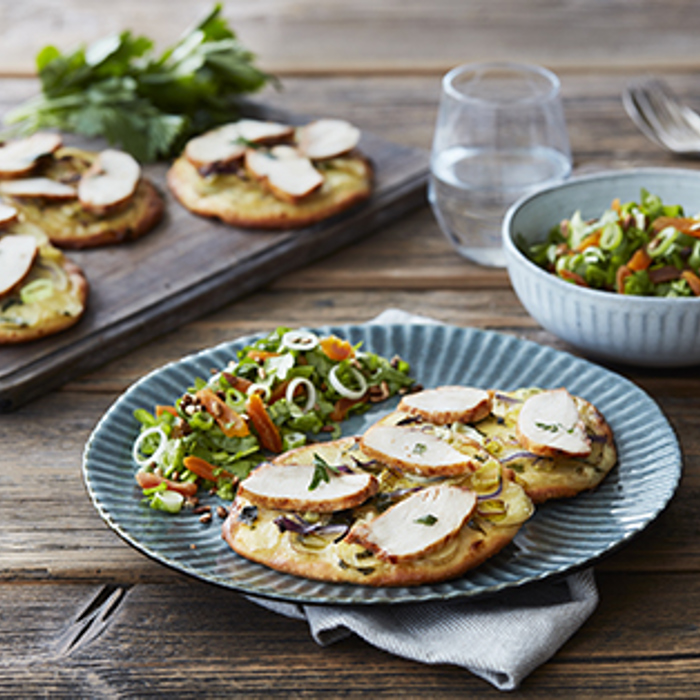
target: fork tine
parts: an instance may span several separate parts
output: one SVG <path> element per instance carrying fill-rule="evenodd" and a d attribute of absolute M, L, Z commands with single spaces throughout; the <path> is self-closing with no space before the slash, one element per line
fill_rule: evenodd
<path fill-rule="evenodd" d="M 644 117 L 654 132 L 658 140 L 667 148 L 672 150 L 676 150 L 678 145 L 672 135 L 669 134 L 669 130 L 667 126 L 667 118 L 662 107 L 660 112 L 659 102 L 654 99 L 653 92 L 648 90 L 644 87 L 638 87 L 634 93 L 635 101 Z"/>
<path fill-rule="evenodd" d="M 700 152 L 700 116 L 682 103 L 665 83 L 657 79 L 648 79 L 628 86 L 629 100 L 624 106 L 637 109 L 641 120 L 645 121 L 648 128 L 644 129 L 628 108 L 628 113 L 644 133 L 648 136 L 650 130 L 654 135 L 652 140 L 675 152 L 688 154 Z"/>
<path fill-rule="evenodd" d="M 623 105 L 628 115 L 644 135 L 650 140 L 660 146 L 665 148 L 666 146 L 658 137 L 654 128 L 647 118 L 644 110 L 638 100 L 638 87 L 634 84 L 630 84 L 624 89 L 622 97 Z"/>
<path fill-rule="evenodd" d="M 662 81 L 657 81 L 658 83 L 660 92 L 668 99 L 670 105 L 677 110 L 680 117 L 692 131 L 696 139 L 700 133 L 700 115 L 681 100 L 671 89 L 667 84 Z"/>
<path fill-rule="evenodd" d="M 661 115 L 669 120 L 668 128 L 674 130 L 679 138 L 699 139 L 700 135 L 690 122 L 689 118 L 691 114 L 695 115 L 700 122 L 700 117 L 684 105 L 665 83 L 655 79 L 649 86 L 648 91 L 650 99 L 655 105 Z"/>

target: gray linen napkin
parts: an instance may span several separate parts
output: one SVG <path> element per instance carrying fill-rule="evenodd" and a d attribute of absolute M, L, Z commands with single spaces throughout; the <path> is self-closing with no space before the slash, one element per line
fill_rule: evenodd
<path fill-rule="evenodd" d="M 315 641 L 324 646 L 356 634 L 371 644 L 393 654 L 424 663 L 460 665 L 501 690 L 513 690 L 532 671 L 551 657 L 578 629 L 592 613 L 599 600 L 592 569 L 570 575 L 561 581 L 543 581 L 476 601 L 454 601 L 378 606 L 332 606 L 291 604 L 251 597 L 250 600 L 268 609 L 293 618 L 306 620 Z M 433 320 L 396 309 L 388 309 L 370 323 L 438 323 Z"/>

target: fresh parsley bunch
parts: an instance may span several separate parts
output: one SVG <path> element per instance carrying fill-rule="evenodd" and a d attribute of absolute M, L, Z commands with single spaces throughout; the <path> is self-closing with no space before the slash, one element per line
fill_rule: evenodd
<path fill-rule="evenodd" d="M 28 134 L 41 129 L 52 128 L 93 137 L 103 137 L 145 162 L 172 155 L 193 135 L 236 118 L 238 95 L 259 90 L 271 77 L 253 65 L 254 56 L 242 46 L 221 14 L 221 5 L 217 4 L 202 21 L 159 57 L 153 55 L 153 42 L 146 37 L 133 35 L 128 31 L 106 37 L 88 46 L 63 55 L 55 46 L 45 46 L 36 58 L 42 93 L 8 114 L 5 123 L 17 125 L 14 132 Z"/>

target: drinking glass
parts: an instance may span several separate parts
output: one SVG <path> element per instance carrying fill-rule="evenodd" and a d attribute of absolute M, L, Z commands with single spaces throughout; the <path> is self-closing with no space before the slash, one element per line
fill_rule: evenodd
<path fill-rule="evenodd" d="M 501 246 L 501 221 L 508 207 L 526 193 L 566 178 L 571 173 L 571 155 L 557 75 L 541 67 L 511 63 L 483 63 L 459 66 L 444 76 L 431 157 L 429 200 L 441 229 L 461 255 L 479 264 L 504 267 L 505 261 Z"/>

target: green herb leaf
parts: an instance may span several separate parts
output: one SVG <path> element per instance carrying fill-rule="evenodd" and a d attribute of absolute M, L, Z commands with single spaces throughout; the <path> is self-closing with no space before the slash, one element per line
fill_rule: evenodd
<path fill-rule="evenodd" d="M 413 521 L 416 522 L 414 523 L 428 526 L 432 526 L 438 522 L 438 518 L 431 514 L 426 515 Z"/>
<path fill-rule="evenodd" d="M 419 455 L 425 453 L 427 449 L 426 445 L 422 443 L 416 443 L 413 448 L 412 452 Z"/>
<path fill-rule="evenodd" d="M 317 453 L 314 453 L 314 473 L 311 481 L 308 487 L 308 491 L 313 491 L 319 486 L 321 482 L 330 482 L 330 473 L 341 474 L 340 470 L 336 467 L 329 464 L 322 456 Z"/>
<path fill-rule="evenodd" d="M 6 124 L 16 125 L 7 136 L 28 134 L 41 129 L 54 128 L 91 137 L 103 137 L 111 144 L 116 144 L 143 162 L 175 154 L 193 135 L 234 119 L 237 112 L 237 99 L 241 94 L 257 91 L 273 77 L 254 67 L 254 56 L 241 45 L 221 14 L 221 5 L 217 4 L 203 20 L 159 56 L 153 55 L 153 42 L 145 36 L 134 36 L 128 31 L 108 36 L 64 55 L 55 46 L 45 46 L 35 59 L 43 92 L 6 115 Z"/>

